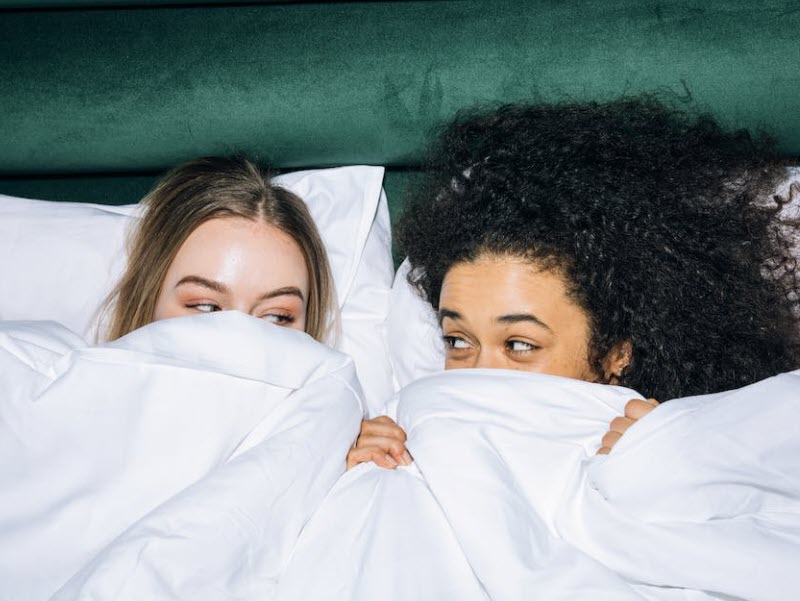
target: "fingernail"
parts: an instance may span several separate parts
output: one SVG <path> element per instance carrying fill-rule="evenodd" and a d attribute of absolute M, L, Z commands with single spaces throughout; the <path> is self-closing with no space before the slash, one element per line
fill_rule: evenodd
<path fill-rule="evenodd" d="M 413 462 L 412 458 L 407 450 L 405 450 L 403 455 L 404 465 L 408 466 Z"/>
<path fill-rule="evenodd" d="M 387 461 L 394 467 L 396 467 L 399 465 L 398 464 L 391 455 L 387 454 L 386 453 L 386 457 Z"/>

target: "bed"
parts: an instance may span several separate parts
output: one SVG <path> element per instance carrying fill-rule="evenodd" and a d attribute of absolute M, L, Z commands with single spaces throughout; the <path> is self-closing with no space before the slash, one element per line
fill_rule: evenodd
<path fill-rule="evenodd" d="M 25 416 L 25 394 L 45 404 L 67 402 L 53 421 L 0 420 L 2 456 L 23 452 L 31 463 L 0 468 L 0 489 L 15 490 L 0 501 L 0 574 L 14 585 L 0 592 L 2 601 L 25 599 L 369 599 L 388 587 L 394 599 L 523 599 L 536 589 L 546 599 L 795 599 L 800 583 L 791 563 L 800 545 L 797 499 L 798 435 L 790 428 L 753 440 L 772 460 L 766 477 L 760 461 L 723 436 L 675 455 L 668 436 L 646 436 L 655 432 L 699 432 L 723 417 L 740 441 L 755 418 L 800 424 L 796 371 L 711 403 L 677 403 L 626 440 L 611 461 L 586 462 L 597 434 L 628 398 L 626 391 L 595 392 L 598 385 L 573 382 L 559 425 L 538 414 L 520 413 L 515 394 L 547 404 L 554 378 L 534 375 L 502 380 L 491 374 L 437 374 L 407 389 L 399 418 L 408 431 L 417 466 L 398 474 L 363 465 L 341 478 L 341 461 L 366 411 L 351 364 L 300 339 L 294 352 L 276 358 L 257 335 L 280 342 L 292 333 L 254 332 L 237 315 L 220 315 L 193 325 L 152 324 L 100 351 L 56 327 L 26 324 L 0 327 L 0 382 L 31 381 L 13 417 Z M 647 91 L 718 118 L 727 125 L 763 130 L 774 136 L 787 157 L 800 155 L 800 10 L 791 2 L 565 2 L 509 0 L 318 2 L 0 0 L 0 195 L 53 201 L 114 205 L 103 215 L 121 240 L 117 205 L 136 203 L 165 169 L 196 156 L 242 152 L 268 163 L 295 182 L 307 170 L 365 165 L 386 191 L 370 188 L 372 215 L 388 205 L 382 240 L 420 172 L 431 132 L 463 108 L 513 101 L 603 100 Z M 158 375 L 150 389 L 175 400 L 167 417 L 158 403 L 141 405 L 135 391 L 144 365 Z M 393 266 L 388 247 L 372 248 L 365 233 L 356 254 L 375 255 L 385 286 L 377 303 L 387 302 Z M 541 439 L 569 450 L 560 464 L 543 464 L 537 481 L 523 458 L 548 452 Z M 55 507 L 73 520 L 56 539 L 49 531 L 53 490 L 67 500 Z M 181 432 L 184 450 L 202 444 L 202 455 L 175 452 L 174 431 L 158 425 L 179 423 L 188 412 L 194 419 Z M 115 410 L 97 413 L 108 427 L 95 437 L 93 406 L 124 388 Z M 753 415 L 749 398 L 786 398 L 778 414 Z M 81 469 L 80 449 L 100 457 L 108 478 Z M 687 508 L 681 495 L 698 487 L 694 476 L 709 485 L 709 496 Z M 570 502 L 542 493 L 544 479 L 563 477 L 560 485 Z M 442 440 L 471 454 L 462 464 L 437 451 Z M 395 388 L 424 375 L 395 365 Z M 85 519 L 86 508 L 113 506 L 113 519 Z M 253 363 L 231 363 L 229 349 L 252 348 Z M 187 357 L 174 361 L 163 348 L 169 340 L 184 345 Z M 49 458 L 62 436 L 71 443 L 55 468 Z M 413 345 L 436 329 L 425 323 L 419 332 L 401 332 Z M 284 401 L 300 390 L 307 402 L 299 413 Z M 505 391 L 500 402 L 487 407 L 480 401 L 498 387 Z M 0 272 L 0 296 L 12 296 L 11 278 Z M 95 383 L 82 396 L 63 393 L 88 382 Z M 353 312 L 366 311 L 376 297 L 367 294 Z M 453 395 L 464 378 L 474 378 L 465 394 Z M 348 277 L 357 289 L 358 271 L 350 260 Z M 494 485 L 472 495 L 474 479 Z M 52 559 L 42 570 L 25 557 Z M 368 382 L 361 385 L 386 386 L 385 373 Z M 52 470 L 43 488 L 37 469 Z M 405 560 L 393 564 L 399 539 Z M 220 344 L 205 349 L 203 332 Z M 489 515 L 485 529 L 471 517 Z M 711 558 L 701 540 L 715 541 Z M 70 546 L 85 535 L 80 554 Z M 654 458 L 671 458 L 653 470 Z"/>

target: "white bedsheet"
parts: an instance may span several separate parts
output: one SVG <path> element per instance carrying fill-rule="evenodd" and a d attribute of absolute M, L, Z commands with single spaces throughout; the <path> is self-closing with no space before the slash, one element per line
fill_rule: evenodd
<path fill-rule="evenodd" d="M 253 555 L 259 564 L 249 566 L 262 578 L 276 577 L 304 522 L 344 469 L 344 457 L 357 432 L 364 409 L 351 360 L 304 335 L 233 312 L 157 322 L 103 347 L 88 348 L 81 339 L 54 323 L 0 323 L 0 600 L 33 601 L 49 598 L 72 577 L 61 596 L 112 600 L 149 586 L 159 598 L 191 598 L 194 587 L 216 586 L 229 581 L 235 590 L 237 572 L 246 573 L 247 545 L 261 545 Z M 244 541 L 234 566 L 222 565 L 213 554 L 213 566 L 189 565 L 200 576 L 184 582 L 179 558 L 170 559 L 171 546 L 185 544 L 204 553 L 212 551 L 217 537 L 222 547 Z M 223 526 L 202 539 L 211 516 Z M 235 510 L 225 514 L 229 498 L 236 499 Z"/>

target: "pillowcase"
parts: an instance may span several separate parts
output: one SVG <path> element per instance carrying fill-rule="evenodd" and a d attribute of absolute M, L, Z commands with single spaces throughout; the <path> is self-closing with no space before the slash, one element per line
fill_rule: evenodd
<path fill-rule="evenodd" d="M 125 209 L 86 204 L 42 201 L 0 196 L 0 320 L 50 320 L 58 322 L 85 338 L 94 337 L 94 321 L 100 306 L 116 282 L 124 267 L 124 245 L 126 228 L 131 220 L 125 213 Z"/>
<path fill-rule="evenodd" d="M 96 337 L 100 309 L 125 268 L 125 240 L 141 209 L 139 205 L 113 206 L 23 199 L 0 195 L 0 320 L 50 320 L 58 322 L 91 341 Z M 354 166 L 338 168 L 295 172 L 275 177 L 274 183 L 290 190 L 305 201 L 326 246 L 342 317 L 341 349 L 353 356 L 369 405 L 381 405 L 393 391 L 384 326 L 393 271 L 388 210 L 382 190 L 383 167 Z"/>
<path fill-rule="evenodd" d="M 385 192 L 381 191 L 377 209 L 347 298 L 341 310 L 341 319 L 343 335 L 339 348 L 354 359 L 358 376 L 364 390 L 367 412 L 371 418 L 380 414 L 380 410 L 393 394 L 393 381 L 386 325 L 390 304 L 390 294 L 394 272 L 390 218 Z"/>
<path fill-rule="evenodd" d="M 432 308 L 406 280 L 411 266 L 406 258 L 398 269 L 392 288 L 387 323 L 387 334 L 395 386 L 398 390 L 420 378 L 443 370 L 445 363 L 445 352 L 437 317 Z"/>

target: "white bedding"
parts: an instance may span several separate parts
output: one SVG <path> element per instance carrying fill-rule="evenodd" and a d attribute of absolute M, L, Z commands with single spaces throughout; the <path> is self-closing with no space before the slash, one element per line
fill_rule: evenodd
<path fill-rule="evenodd" d="M 266 577 L 280 568 L 272 559 L 284 557 L 310 513 L 344 469 L 344 457 L 357 432 L 364 408 L 351 360 L 303 335 L 235 312 L 160 321 L 102 347 L 88 348 L 81 339 L 54 323 L 0 323 L 0 600 L 31 601 L 48 598 L 80 569 L 107 561 L 111 554 L 100 551 L 119 536 L 136 537 L 137 557 L 112 556 L 119 578 L 157 577 L 148 564 L 152 558 L 165 577 L 155 581 L 163 598 L 174 585 L 176 591 L 187 591 L 178 578 L 182 567 L 159 555 L 158 534 L 188 529 L 186 542 L 194 541 L 211 513 L 226 526 L 216 534 L 230 543 L 240 534 L 252 542 L 256 524 L 271 548 L 260 551 L 259 575 Z M 226 493 L 240 500 L 235 514 L 223 515 Z M 201 503 L 185 505 L 197 486 L 205 492 Z M 114 588 L 99 591 L 97 599 L 117 599 Z M 288 517 L 278 522 L 263 523 L 273 513 Z M 171 503 L 183 506 L 176 514 L 163 511 Z M 258 505 L 245 512 L 249 494 Z M 187 586 L 202 586 L 207 581 L 197 580 Z M 210 581 L 223 576 L 209 571 Z"/>
<path fill-rule="evenodd" d="M 471 370 L 449 372 L 418 381 L 401 392 L 397 418 L 407 432 L 415 467 L 390 473 L 367 465 L 344 475 L 305 530 L 280 585 L 278 599 L 548 599 L 717 599 L 792 600 L 800 596 L 800 372 L 786 374 L 731 393 L 671 401 L 630 429 L 609 457 L 594 455 L 600 436 L 633 393 L 624 389 L 516 372 Z"/>
<path fill-rule="evenodd" d="M 390 472 L 365 464 L 339 477 L 362 412 L 349 361 L 299 335 L 232 314 L 160 322 L 105 348 L 67 351 L 78 343 L 62 332 L 60 340 L 22 328 L 3 339 L 2 391 L 15 381 L 16 397 L 3 401 L 2 456 L 28 457 L 28 464 L 3 462 L 0 483 L 0 564 L 3 600 L 43 599 L 60 586 L 54 600 L 203 600 L 510 599 L 712 599 L 795 600 L 800 591 L 800 372 L 789 373 L 734 392 L 669 402 L 631 428 L 609 457 L 593 455 L 608 424 L 635 394 L 629 390 L 546 376 L 496 370 L 457 370 L 428 377 L 402 390 L 396 416 L 407 432 L 415 465 Z"/>

